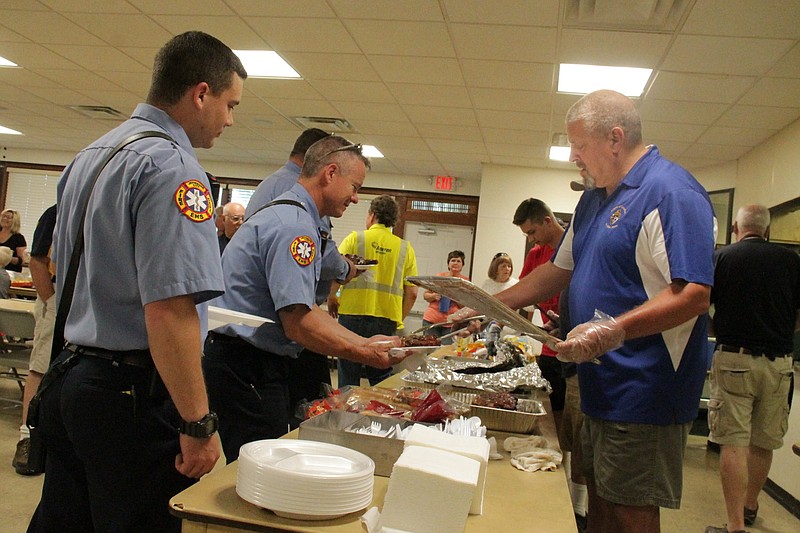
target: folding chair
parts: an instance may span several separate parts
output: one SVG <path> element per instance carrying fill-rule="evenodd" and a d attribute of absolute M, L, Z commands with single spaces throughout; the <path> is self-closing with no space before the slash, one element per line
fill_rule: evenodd
<path fill-rule="evenodd" d="M 9 369 L 0 373 L 0 378 L 16 380 L 20 390 L 20 400 L 0 397 L 0 400 L 9 402 L 15 405 L 22 405 L 22 395 L 29 365 L 30 356 L 32 349 L 31 341 L 34 335 L 35 319 L 33 301 L 16 299 L 0 299 L 0 333 L 2 333 L 2 343 L 0 343 L 0 366 Z"/>

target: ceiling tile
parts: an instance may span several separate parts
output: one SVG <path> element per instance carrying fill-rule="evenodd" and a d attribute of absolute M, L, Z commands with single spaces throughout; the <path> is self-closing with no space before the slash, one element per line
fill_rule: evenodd
<path fill-rule="evenodd" d="M 414 122 L 427 122 L 453 126 L 477 126 L 477 121 L 475 111 L 471 108 L 440 107 L 420 105 L 404 105 L 403 108 L 410 120 Z"/>
<path fill-rule="evenodd" d="M 555 73 L 554 64 L 544 63 L 528 63 L 513 61 L 494 61 L 465 59 L 461 62 L 467 87 L 480 87 L 540 91 L 550 91 L 553 86 Z"/>
<path fill-rule="evenodd" d="M 697 141 L 702 144 L 711 142 L 727 144 L 729 145 L 753 147 L 759 144 L 774 134 L 777 131 L 773 130 L 750 128 L 740 128 L 721 126 L 713 126 L 706 131 Z"/>
<path fill-rule="evenodd" d="M 325 18 L 282 18 L 278 23 L 273 19 L 266 17 L 247 17 L 247 23 L 273 50 L 279 53 L 294 51 L 305 52 L 356 53 L 361 52 L 350 34 L 341 21 Z M 312 36 L 319 36 L 319 38 L 309 38 Z"/>
<path fill-rule="evenodd" d="M 342 54 L 299 52 L 285 52 L 280 55 L 306 79 L 311 81 L 318 80 L 339 80 L 346 79 L 352 81 L 380 81 L 380 78 L 367 57 L 357 54 Z"/>
<path fill-rule="evenodd" d="M 559 21 L 560 6 L 558 0 L 538 0 L 534 2 L 527 0 L 493 0 L 489 2 L 481 0 L 444 0 L 444 5 L 449 19 L 454 22 L 461 22 L 487 24 L 508 24 L 509 13 L 513 13 L 513 24 L 527 26 L 545 26 L 556 27 Z M 521 27 L 520 31 L 529 31 Z"/>
<path fill-rule="evenodd" d="M 696 3 L 684 24 L 683 31 L 688 34 L 735 36 L 737 37 L 770 35 L 776 38 L 785 38 L 796 39 L 800 38 L 800 2 L 792 0 L 760 0 L 756 2 L 749 0 L 703 0 Z"/>
<path fill-rule="evenodd" d="M 730 109 L 717 121 L 716 125 L 725 126 L 755 125 L 766 129 L 779 130 L 790 124 L 800 117 L 800 109 L 794 108 L 741 105 L 736 105 Z"/>
<path fill-rule="evenodd" d="M 800 79 L 762 78 L 755 85 L 752 89 L 745 94 L 739 103 L 750 105 L 760 105 L 767 106 L 774 105 L 784 107 L 800 108 Z"/>
<path fill-rule="evenodd" d="M 518 29 L 497 25 L 451 24 L 451 28 L 455 47 L 461 58 L 472 59 L 536 62 L 554 62 L 556 55 L 556 30 L 552 28 Z"/>
<path fill-rule="evenodd" d="M 348 29 L 361 49 L 372 55 L 399 55 L 430 57 L 454 57 L 455 53 L 445 24 L 441 22 L 420 22 L 398 21 L 388 24 L 383 21 L 361 20 L 347 21 Z"/>
<path fill-rule="evenodd" d="M 709 102 L 732 103 L 738 100 L 755 82 L 757 78 L 740 76 L 693 74 L 663 71 L 658 74 L 647 93 L 646 97 L 664 100 L 689 100 L 697 102 Z"/>
<path fill-rule="evenodd" d="M 523 112 L 535 112 L 545 109 L 549 109 L 550 103 L 550 92 L 516 91 L 500 89 L 480 88 L 473 88 L 469 90 L 476 109 L 482 109 L 503 110 Z"/>
<path fill-rule="evenodd" d="M 577 29 L 564 29 L 560 41 L 558 63 L 569 63 L 647 68 L 655 68 L 658 64 L 668 48 L 670 41 L 670 35 L 651 33 L 596 31 Z"/>
<path fill-rule="evenodd" d="M 455 59 L 443 58 L 426 58 L 422 61 L 419 57 L 401 56 L 382 56 L 370 55 L 369 58 L 382 80 L 389 82 L 431 84 L 464 86 L 464 81 L 459 64 Z"/>
<path fill-rule="evenodd" d="M 444 20 L 438 3 L 427 0 L 404 0 L 400 3 L 396 0 L 373 0 L 357 2 L 350 0 L 329 0 L 336 13 L 344 19 L 366 19 L 392 21 L 429 21 L 440 22 Z"/>
<path fill-rule="evenodd" d="M 648 121 L 708 125 L 714 123 L 728 108 L 727 104 L 711 103 L 703 103 L 684 101 L 674 101 L 650 99 L 645 99 L 639 107 L 645 129 Z"/>
<path fill-rule="evenodd" d="M 465 87 L 428 85 L 397 83 L 388 83 L 387 85 L 397 100 L 400 104 L 425 105 L 448 107 L 471 107 L 469 95 Z"/>
<path fill-rule="evenodd" d="M 677 37 L 661 68 L 672 71 L 683 72 L 723 74 L 753 76 L 762 75 L 789 50 L 793 43 L 789 40 L 724 37 L 709 37 L 690 35 L 682 35 Z"/>

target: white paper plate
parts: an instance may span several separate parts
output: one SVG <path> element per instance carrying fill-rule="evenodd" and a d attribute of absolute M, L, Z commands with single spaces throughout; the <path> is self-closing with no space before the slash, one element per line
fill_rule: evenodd
<path fill-rule="evenodd" d="M 252 459 L 263 468 L 272 469 L 278 472 L 286 472 L 298 477 L 346 479 L 357 479 L 374 473 L 374 462 L 366 455 L 342 446 L 322 442 L 293 439 L 269 439 L 244 444 L 240 450 L 240 455 Z"/>
<path fill-rule="evenodd" d="M 266 323 L 274 323 L 274 321 L 268 318 L 230 310 L 215 306 L 208 306 L 208 327 L 209 331 L 213 330 L 228 324 L 241 325 L 245 325 L 254 327 L 258 327 Z"/>
<path fill-rule="evenodd" d="M 357 270 L 364 271 L 374 267 L 377 266 L 377 262 L 376 264 L 364 265 L 355 265 L 355 267 Z"/>
<path fill-rule="evenodd" d="M 398 372 L 405 370 L 412 372 L 418 369 L 428 355 L 437 350 L 441 346 L 422 346 L 418 347 L 404 347 L 392 348 L 388 351 L 391 357 L 400 357 L 407 354 L 411 354 L 401 361 L 393 365 L 393 371 Z"/>

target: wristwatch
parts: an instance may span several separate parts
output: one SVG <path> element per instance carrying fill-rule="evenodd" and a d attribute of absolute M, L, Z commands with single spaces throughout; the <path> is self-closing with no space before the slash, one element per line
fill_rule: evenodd
<path fill-rule="evenodd" d="M 219 424 L 218 417 L 215 412 L 210 412 L 199 420 L 191 422 L 181 420 L 179 427 L 179 432 L 192 437 L 201 438 L 208 438 L 212 436 L 216 433 Z"/>

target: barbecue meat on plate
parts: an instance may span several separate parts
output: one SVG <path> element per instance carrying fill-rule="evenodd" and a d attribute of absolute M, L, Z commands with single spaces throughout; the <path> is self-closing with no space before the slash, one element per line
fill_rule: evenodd
<path fill-rule="evenodd" d="M 439 338 L 434 335 L 408 335 L 401 338 L 402 347 L 415 347 L 440 346 L 441 344 Z"/>

